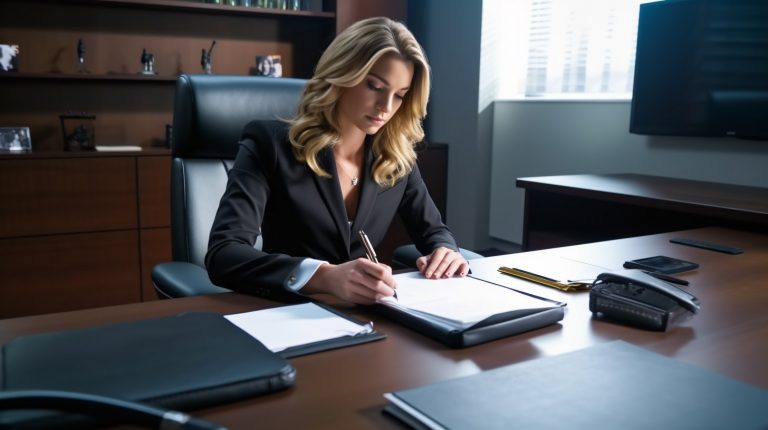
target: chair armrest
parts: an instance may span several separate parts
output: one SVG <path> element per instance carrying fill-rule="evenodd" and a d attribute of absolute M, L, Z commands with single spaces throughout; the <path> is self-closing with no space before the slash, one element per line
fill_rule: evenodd
<path fill-rule="evenodd" d="M 160 298 L 174 298 L 230 292 L 232 291 L 215 285 L 210 280 L 206 270 L 201 267 L 191 263 L 185 262 L 167 262 L 158 264 L 152 270 L 151 276 L 154 287 L 157 293 Z"/>
<path fill-rule="evenodd" d="M 411 244 L 409 245 L 403 245 L 394 249 L 392 260 L 392 269 L 416 268 L 416 260 L 423 255 L 418 250 L 415 245 Z M 459 248 L 459 251 L 466 260 L 470 260 L 474 259 L 483 258 L 483 256 L 467 249 Z"/>

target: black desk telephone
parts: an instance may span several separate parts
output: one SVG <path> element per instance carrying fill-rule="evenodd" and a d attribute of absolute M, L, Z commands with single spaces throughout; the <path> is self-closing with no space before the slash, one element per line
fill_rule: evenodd
<path fill-rule="evenodd" d="M 601 273 L 592 285 L 590 292 L 590 310 L 599 318 L 604 318 L 631 325 L 654 330 L 664 331 L 668 327 L 686 320 L 699 311 L 700 307 L 699 300 L 690 293 L 636 269 Z"/>

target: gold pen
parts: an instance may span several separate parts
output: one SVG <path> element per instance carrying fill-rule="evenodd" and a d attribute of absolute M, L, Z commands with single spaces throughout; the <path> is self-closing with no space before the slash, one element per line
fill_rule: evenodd
<path fill-rule="evenodd" d="M 365 249 L 366 255 L 368 259 L 378 264 L 377 256 L 373 247 L 369 239 L 366 234 L 363 230 L 359 230 L 359 236 L 362 243 Z"/>
<path fill-rule="evenodd" d="M 540 275 L 522 269 L 503 266 L 497 270 L 501 273 L 519 278 L 568 292 L 582 290 L 589 290 L 590 284 L 572 281 L 562 282 L 555 279 Z"/>
<path fill-rule="evenodd" d="M 366 255 L 369 260 L 377 264 L 379 263 L 374 248 L 365 232 L 363 230 L 359 230 L 358 233 L 361 241 L 365 249 Z M 394 298 L 397 299 L 397 292 L 395 291 L 393 295 Z"/>

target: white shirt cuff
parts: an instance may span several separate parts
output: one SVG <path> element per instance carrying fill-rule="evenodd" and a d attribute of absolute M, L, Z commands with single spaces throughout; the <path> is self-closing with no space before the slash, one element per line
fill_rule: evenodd
<path fill-rule="evenodd" d="M 290 291 L 297 292 L 307 283 L 321 265 L 328 263 L 325 261 L 308 258 L 302 260 L 302 261 L 288 277 L 285 283 L 285 288 Z"/>

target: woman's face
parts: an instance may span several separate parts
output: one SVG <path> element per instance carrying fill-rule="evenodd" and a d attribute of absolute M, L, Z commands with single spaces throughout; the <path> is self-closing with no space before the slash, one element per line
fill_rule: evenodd
<path fill-rule="evenodd" d="M 414 71 L 414 65 L 394 54 L 387 54 L 381 58 L 374 64 L 369 73 L 358 85 L 344 90 L 338 102 L 337 109 L 343 133 L 353 127 L 369 135 L 374 134 L 390 120 L 401 106 L 404 98 L 410 87 Z"/>

